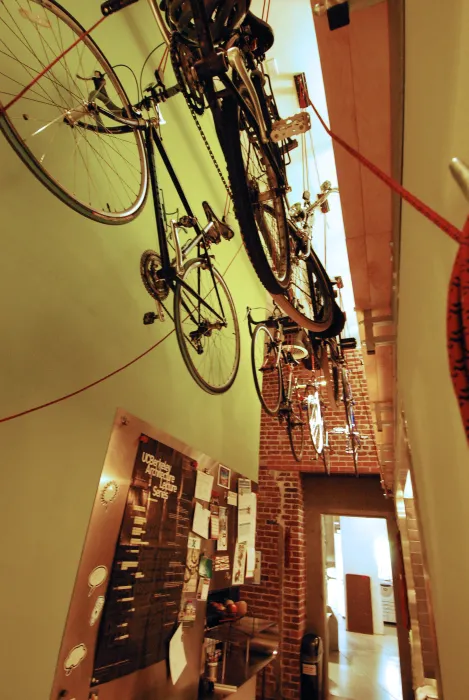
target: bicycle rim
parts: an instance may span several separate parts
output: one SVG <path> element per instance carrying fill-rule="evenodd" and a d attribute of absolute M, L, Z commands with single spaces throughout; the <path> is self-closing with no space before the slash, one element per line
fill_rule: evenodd
<path fill-rule="evenodd" d="M 144 203 L 148 187 L 147 163 L 141 134 L 100 115 L 91 113 L 85 105 L 94 102 L 116 114 L 130 116 L 128 99 L 120 82 L 107 60 L 90 36 L 85 37 L 50 69 L 27 92 L 5 111 L 1 107 L 5 106 L 43 70 L 84 32 L 84 28 L 63 8 L 52 0 L 2 0 L 0 6 L 0 128 L 12 147 L 35 176 L 55 195 L 80 214 L 102 223 L 119 224 L 135 218 Z M 96 72 L 102 74 L 104 82 L 97 78 Z"/>
<path fill-rule="evenodd" d="M 294 405 L 287 415 L 287 428 L 291 449 L 294 459 L 298 462 L 302 461 L 304 445 L 304 424 L 301 415 L 301 409 L 299 405 L 297 406 Z"/>
<path fill-rule="evenodd" d="M 214 267 L 210 269 L 203 259 L 193 259 L 186 264 L 182 278 L 186 286 L 177 281 L 174 299 L 174 319 L 178 343 L 184 361 L 191 375 L 200 387 L 209 393 L 218 394 L 226 392 L 234 382 L 238 370 L 240 357 L 240 339 L 238 321 L 233 300 L 227 286 L 220 273 Z M 225 325 L 217 329 L 211 325 L 219 322 L 218 315 L 223 316 Z M 198 297 L 211 307 L 212 311 L 202 304 Z"/>
<path fill-rule="evenodd" d="M 320 406 L 317 395 L 308 395 L 307 400 L 308 421 L 311 440 L 314 448 L 317 454 L 322 454 L 324 447 L 324 429 Z"/>
<path fill-rule="evenodd" d="M 255 327 L 252 337 L 251 346 L 251 361 L 255 387 L 262 406 L 267 413 L 272 416 L 276 415 L 279 409 L 281 398 L 281 373 L 278 358 L 278 350 L 270 330 L 267 326 L 260 324 Z"/>
<path fill-rule="evenodd" d="M 313 250 L 305 260 L 299 257 L 296 250 L 291 251 L 291 265 L 290 284 L 287 291 L 275 296 L 275 301 L 291 319 L 300 324 L 309 331 L 320 333 L 325 333 L 330 327 L 334 319 L 334 311 L 332 287 L 326 272 Z M 290 239 L 293 249 L 297 244 L 297 235 L 293 233 L 294 228 L 289 222 Z"/>
<path fill-rule="evenodd" d="M 223 107 L 224 122 L 221 142 L 224 149 L 231 185 L 234 207 L 246 248 L 254 268 L 262 283 L 271 294 L 281 293 L 288 285 L 290 276 L 290 260 L 287 223 L 283 198 L 278 192 L 278 182 L 264 145 L 260 141 L 234 100 L 225 100 Z M 268 214 L 264 204 L 265 200 L 269 201 L 272 214 Z"/>
<path fill-rule="evenodd" d="M 321 348 L 321 354 L 320 363 L 321 369 L 324 379 L 326 383 L 325 390 L 328 402 L 331 408 L 334 409 L 336 406 L 335 396 L 333 375 L 332 374 L 326 345 L 322 341 Z"/>

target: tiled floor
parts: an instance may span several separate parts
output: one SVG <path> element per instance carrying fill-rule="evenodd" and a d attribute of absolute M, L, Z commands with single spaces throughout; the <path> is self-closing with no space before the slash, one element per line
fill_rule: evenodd
<path fill-rule="evenodd" d="M 344 631 L 344 624 L 339 624 L 339 651 L 329 655 L 329 676 L 330 698 L 336 700 L 402 700 L 402 692 L 397 637 L 395 626 L 385 625 L 385 635 L 368 635 Z"/>

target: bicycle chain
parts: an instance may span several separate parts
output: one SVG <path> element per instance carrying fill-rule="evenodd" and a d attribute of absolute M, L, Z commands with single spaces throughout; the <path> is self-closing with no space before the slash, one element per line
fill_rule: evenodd
<path fill-rule="evenodd" d="M 231 188 L 229 186 L 223 174 L 218 162 L 200 123 L 188 96 L 185 85 L 180 77 L 179 72 L 175 70 L 175 72 L 177 83 L 180 88 L 193 119 L 200 134 L 207 150 L 223 185 L 229 197 L 232 198 Z M 177 59 L 176 52 L 177 50 L 175 41 L 171 41 L 170 51 L 172 63 L 174 68 L 174 63 Z"/>

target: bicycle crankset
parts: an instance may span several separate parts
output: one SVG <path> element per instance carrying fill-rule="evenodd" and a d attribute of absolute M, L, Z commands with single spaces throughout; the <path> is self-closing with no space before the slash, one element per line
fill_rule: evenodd
<path fill-rule="evenodd" d="M 140 266 L 140 272 L 142 281 L 148 293 L 158 302 L 164 301 L 169 296 L 169 287 L 166 281 L 158 277 L 157 272 L 161 265 L 161 260 L 159 255 L 153 250 L 147 250 L 141 255 Z"/>
<path fill-rule="evenodd" d="M 194 65 L 198 57 L 193 48 L 187 45 L 178 33 L 173 33 L 171 38 L 170 53 L 171 61 L 177 82 L 190 108 L 198 115 L 202 115 L 205 110 L 205 104 L 203 87 L 196 72 Z"/>

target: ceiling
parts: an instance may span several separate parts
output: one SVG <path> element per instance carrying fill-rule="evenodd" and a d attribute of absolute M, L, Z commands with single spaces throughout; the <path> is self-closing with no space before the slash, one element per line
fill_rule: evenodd
<path fill-rule="evenodd" d="M 396 306 L 393 292 L 396 286 L 399 249 L 400 205 L 388 188 L 339 145 L 333 144 L 340 189 L 348 252 L 373 419 L 385 488 L 392 489 L 394 466 L 395 365 Z M 329 114 L 330 128 L 350 145 L 387 173 L 400 181 L 402 162 L 403 79 L 403 17 L 402 2 L 353 2 L 349 26 L 330 32 L 326 16 L 316 16 L 315 25 Z"/>
<path fill-rule="evenodd" d="M 385 171 L 400 181 L 402 161 L 403 79 L 403 0 L 396 0 L 388 5 L 387 0 L 352 0 L 349 26 L 330 32 L 326 15 L 318 15 L 312 11 L 318 2 L 314 0 L 290 0 L 286 14 L 283 3 L 272 2 L 268 19 L 275 29 L 275 45 L 269 53 L 275 92 L 282 116 L 299 110 L 293 79 L 294 73 L 305 72 L 311 99 L 332 130 Z M 309 166 L 312 192 L 324 178 L 339 184 L 340 198 L 331 202 L 331 211 L 328 215 L 326 266 L 330 275 L 342 274 L 345 282 L 344 300 L 349 323 L 344 333 L 361 339 L 376 439 L 386 489 L 392 489 L 394 469 L 395 361 L 396 307 L 393 290 L 396 284 L 399 249 L 400 201 L 395 199 L 389 189 L 339 146 L 334 144 L 317 119 L 312 114 L 312 142 L 315 152 L 309 151 Z M 299 198 L 303 187 L 303 173 L 300 149 L 296 151 L 288 171 L 294 198 Z M 317 221 L 313 235 L 315 248 L 324 261 L 324 236 L 321 221 Z M 262 2 L 255 0 L 251 8 L 261 15 Z M 316 41 L 310 39 L 315 28 Z"/>

